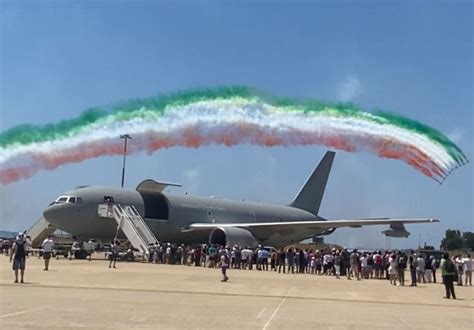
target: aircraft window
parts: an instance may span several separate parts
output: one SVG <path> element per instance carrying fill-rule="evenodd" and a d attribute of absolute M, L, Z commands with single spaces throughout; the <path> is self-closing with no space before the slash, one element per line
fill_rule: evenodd
<path fill-rule="evenodd" d="M 69 197 L 69 198 L 68 202 L 71 203 L 76 203 L 76 197 Z"/>
<path fill-rule="evenodd" d="M 76 202 L 78 204 L 82 204 L 83 202 L 82 198 L 81 197 L 77 197 Z"/>
<path fill-rule="evenodd" d="M 65 203 L 67 201 L 68 197 L 66 196 L 61 196 L 63 197 L 59 197 L 56 201 L 56 203 Z"/>

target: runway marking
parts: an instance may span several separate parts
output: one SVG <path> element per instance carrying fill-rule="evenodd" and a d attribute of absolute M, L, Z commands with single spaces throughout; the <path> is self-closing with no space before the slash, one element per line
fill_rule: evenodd
<path fill-rule="evenodd" d="M 283 304 L 289 296 L 295 287 L 294 286 L 290 288 L 290 289 L 286 295 L 281 301 L 280 303 L 274 311 L 262 329 L 262 330 L 266 330 L 266 329 L 269 325 L 273 318 L 277 313 Z"/>
<path fill-rule="evenodd" d="M 259 319 L 262 315 L 264 312 L 266 308 L 264 307 L 257 316 L 256 319 Z"/>
<path fill-rule="evenodd" d="M 0 315 L 0 318 L 11 317 L 9 316 L 14 316 L 27 313 L 30 312 L 46 309 L 43 306 L 42 308 L 38 308 L 27 310 L 17 312 L 8 314 Z"/>
<path fill-rule="evenodd" d="M 435 307 L 450 308 L 461 308 L 474 309 L 474 306 L 464 305 L 456 305 L 428 303 L 421 302 L 399 301 L 373 300 L 349 299 L 322 297 L 294 296 L 288 297 L 280 295 L 258 294 L 227 292 L 214 292 L 181 290 L 171 290 L 148 288 L 147 289 L 120 287 L 104 287 L 82 286 L 51 285 L 39 284 L 30 284 L 27 288 L 62 289 L 89 290 L 94 290 L 111 291 L 115 292 L 120 291 L 128 292 L 145 293 L 181 294 L 220 296 L 259 298 L 266 298 L 270 299 L 285 298 L 292 300 L 324 301 L 341 302 L 348 302 L 374 304 L 398 305 Z M 12 284 L 0 283 L 0 287 L 12 287 Z"/>

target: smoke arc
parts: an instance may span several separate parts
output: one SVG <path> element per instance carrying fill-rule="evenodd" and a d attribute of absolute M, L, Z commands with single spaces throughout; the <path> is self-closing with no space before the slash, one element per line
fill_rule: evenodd
<path fill-rule="evenodd" d="M 62 165 L 108 155 L 122 155 L 124 146 L 118 137 L 125 132 L 133 136 L 133 142 L 129 144 L 129 153 L 145 152 L 152 153 L 158 149 L 180 146 L 195 148 L 210 145 L 232 146 L 246 144 L 270 147 L 277 146 L 318 145 L 349 152 L 368 151 L 380 157 L 401 160 L 421 173 L 441 183 L 454 169 L 468 163 L 467 157 L 450 139 L 435 129 L 416 121 L 386 112 L 367 112 L 351 104 L 334 104 L 311 100 L 298 101 L 276 97 L 246 87 L 238 86 L 183 91 L 169 95 L 130 100 L 109 108 L 90 108 L 76 118 L 40 126 L 22 124 L 0 133 L 0 183 L 6 184 L 30 177 L 40 170 L 52 170 Z"/>

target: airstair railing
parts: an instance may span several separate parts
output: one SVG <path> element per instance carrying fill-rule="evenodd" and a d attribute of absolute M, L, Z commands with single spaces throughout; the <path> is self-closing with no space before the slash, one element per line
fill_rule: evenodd
<path fill-rule="evenodd" d="M 129 206 L 124 206 L 124 210 L 133 220 L 133 222 L 137 229 L 143 236 L 146 240 L 148 244 L 153 244 L 157 241 L 156 238 L 140 214 L 133 205 Z"/>
<path fill-rule="evenodd" d="M 153 243 L 157 240 L 144 220 L 133 206 L 122 206 L 116 203 L 113 207 L 113 215 L 118 224 L 116 238 L 120 228 L 123 232 L 125 234 L 132 245 L 143 253 L 149 253 L 148 247 L 150 243 Z"/>

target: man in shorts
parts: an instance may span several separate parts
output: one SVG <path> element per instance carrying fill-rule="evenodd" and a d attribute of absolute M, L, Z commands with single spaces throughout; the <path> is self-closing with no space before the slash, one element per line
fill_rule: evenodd
<path fill-rule="evenodd" d="M 15 283 L 18 283 L 18 270 L 20 270 L 21 279 L 19 283 L 24 283 L 24 275 L 26 260 L 27 243 L 26 238 L 26 232 L 22 233 L 19 233 L 12 247 L 10 254 L 10 262 L 14 261 L 13 262 L 13 269 L 15 273 Z"/>
<path fill-rule="evenodd" d="M 43 241 L 42 245 L 43 251 L 44 267 L 44 271 L 48 271 L 49 269 L 49 264 L 52 254 L 54 246 L 54 243 L 50 236 L 49 236 Z"/>

